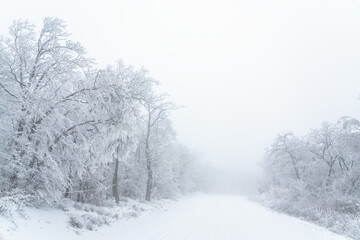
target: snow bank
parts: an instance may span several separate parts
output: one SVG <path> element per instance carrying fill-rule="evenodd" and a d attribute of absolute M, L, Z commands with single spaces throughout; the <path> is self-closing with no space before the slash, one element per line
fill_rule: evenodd
<path fill-rule="evenodd" d="M 172 202 L 168 200 L 163 200 L 150 203 L 143 203 L 128 199 L 123 199 L 118 206 L 99 207 L 89 204 L 78 203 L 70 201 L 63 201 L 59 209 L 54 208 L 44 205 L 38 208 L 32 207 L 26 207 L 21 210 L 15 208 L 10 211 L 11 215 L 4 215 L 0 216 L 0 240 L 29 240 L 33 239 L 40 240 L 52 240 L 75 239 L 82 238 L 85 233 L 90 232 L 90 235 L 101 232 L 106 227 L 111 227 L 115 222 L 128 221 L 129 219 L 136 218 L 145 213 L 149 214 L 155 211 L 162 211 L 164 204 Z"/>

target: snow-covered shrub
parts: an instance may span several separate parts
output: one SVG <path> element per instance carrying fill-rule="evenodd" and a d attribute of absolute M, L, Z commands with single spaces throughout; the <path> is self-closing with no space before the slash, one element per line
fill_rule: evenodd
<path fill-rule="evenodd" d="M 0 215 L 12 219 L 18 216 L 22 216 L 23 214 L 24 207 L 28 206 L 32 206 L 34 202 L 32 198 L 22 192 L 16 191 L 14 191 L 4 196 L 0 196 Z"/>
<path fill-rule="evenodd" d="M 101 207 L 90 204 L 72 202 L 68 202 L 68 204 L 65 204 L 65 208 L 69 215 L 69 223 L 72 227 L 80 229 L 96 230 L 99 227 L 103 225 L 107 225 L 114 221 L 114 220 L 119 219 L 120 214 L 118 209 L 114 207 L 110 208 L 111 207 Z"/>
<path fill-rule="evenodd" d="M 63 210 L 67 212 L 69 216 L 69 225 L 75 228 L 80 229 L 96 230 L 99 226 L 107 225 L 119 219 L 123 219 L 134 218 L 138 217 L 143 212 L 152 210 L 161 207 L 161 205 L 145 203 L 130 199 L 126 199 L 126 201 L 120 201 L 118 205 L 101 206 L 97 206 L 90 204 L 82 203 L 78 203 L 71 201 L 64 201 L 61 206 Z"/>
<path fill-rule="evenodd" d="M 69 223 L 72 227 L 80 229 L 85 228 L 89 230 L 95 230 L 99 227 L 103 225 L 108 225 L 114 220 L 108 217 L 99 215 L 95 213 L 85 213 L 83 214 L 71 214 L 70 217 Z"/>

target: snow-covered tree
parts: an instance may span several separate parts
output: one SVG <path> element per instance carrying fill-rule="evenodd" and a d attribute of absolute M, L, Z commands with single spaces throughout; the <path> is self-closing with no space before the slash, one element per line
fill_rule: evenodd
<path fill-rule="evenodd" d="M 172 103 L 165 100 L 165 96 L 150 95 L 146 98 L 140 100 L 145 112 L 143 132 L 144 132 L 143 138 L 146 163 L 147 175 L 147 182 L 145 198 L 146 201 L 150 201 L 153 188 L 154 181 L 153 176 L 153 165 L 159 156 L 158 151 L 161 146 L 157 140 L 157 136 L 156 132 L 167 119 L 170 111 L 177 109 L 179 107 Z M 165 127 L 164 132 L 170 129 Z"/>
<path fill-rule="evenodd" d="M 311 130 L 308 134 L 302 137 L 298 137 L 290 133 L 284 134 L 277 137 L 265 157 L 264 166 L 265 177 L 261 188 L 265 202 L 270 206 L 283 211 L 315 221 L 326 226 L 331 226 L 335 224 L 337 218 L 347 218 L 343 222 L 350 221 L 355 218 L 360 210 L 360 128 L 360 124 L 358 120 L 348 117 L 343 117 L 335 124 L 326 122 L 318 129 Z"/>
<path fill-rule="evenodd" d="M 5 144 L 2 150 L 2 159 L 5 176 L 2 180 L 9 183 L 8 189 L 19 188 L 25 189 L 28 193 L 40 196 L 46 195 L 52 198 L 58 198 L 67 184 L 67 170 L 64 164 L 68 159 L 64 159 L 59 155 L 55 153 L 55 146 L 74 130 L 96 123 L 93 119 L 84 117 L 80 108 L 84 94 L 93 91 L 94 87 L 87 77 L 87 73 L 92 61 L 85 57 L 85 50 L 77 43 L 70 41 L 63 22 L 58 19 L 46 18 L 39 34 L 35 34 L 34 26 L 25 21 L 15 21 L 11 27 L 9 37 L 1 39 L 0 48 L 0 85 L 2 109 L 1 125 L 2 139 Z"/>
<path fill-rule="evenodd" d="M 150 200 L 155 184 L 159 192 L 158 197 L 170 197 L 177 193 L 179 187 L 175 183 L 186 183 L 185 165 L 190 165 L 191 158 L 185 158 L 187 163 L 179 166 L 179 146 L 175 137 L 175 132 L 168 117 L 170 111 L 178 107 L 167 101 L 164 96 L 155 94 L 157 82 L 148 76 L 148 71 L 144 69 L 135 69 L 120 62 L 115 66 L 97 70 L 92 60 L 85 55 L 85 50 L 81 45 L 70 40 L 63 21 L 55 18 L 45 18 L 39 32 L 27 21 L 17 20 L 10 28 L 9 37 L 1 37 L 0 46 L 0 189 L 0 197 L 8 195 L 14 192 L 32 197 L 32 201 L 44 201 L 52 204 L 57 202 L 64 197 L 78 201 L 99 204 L 110 198 L 120 201 L 121 196 Z"/>

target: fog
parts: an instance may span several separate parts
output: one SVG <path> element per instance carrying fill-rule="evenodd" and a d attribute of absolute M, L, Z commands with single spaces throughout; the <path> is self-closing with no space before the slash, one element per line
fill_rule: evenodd
<path fill-rule="evenodd" d="M 13 20 L 19 18 L 28 18 L 31 22 L 40 23 L 43 17 L 52 16 L 65 20 L 73 39 L 82 43 L 99 65 L 112 64 L 121 59 L 126 63 L 136 67 L 143 66 L 150 70 L 150 75 L 161 82 L 161 89 L 169 94 L 175 103 L 186 106 L 171 115 L 179 140 L 194 149 L 203 160 L 226 171 L 244 173 L 257 172 L 265 150 L 279 133 L 290 131 L 301 134 L 312 128 L 319 127 L 322 121 L 334 121 L 345 115 L 360 117 L 360 103 L 358 99 L 360 91 L 359 71 L 360 61 L 360 6 L 359 1 L 309 0 L 301 1 L 269 0 L 239 1 L 224 0 L 210 1 L 201 0 L 167 1 L 163 0 L 79 1 L 7 1 L 2 1 L 0 31 L 4 34 Z M 251 180 L 254 187 L 257 180 Z"/>

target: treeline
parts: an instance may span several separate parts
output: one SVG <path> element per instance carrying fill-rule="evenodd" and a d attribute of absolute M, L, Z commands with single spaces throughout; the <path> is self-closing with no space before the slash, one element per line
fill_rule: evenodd
<path fill-rule="evenodd" d="M 157 94 L 157 82 L 148 76 L 146 69 L 135 69 L 120 62 L 115 66 L 98 69 L 93 60 L 87 57 L 85 49 L 79 44 L 70 40 L 63 21 L 53 18 L 45 18 L 39 32 L 27 21 L 18 20 L 13 23 L 7 36 L 1 38 L 0 47 L 0 197 L 14 196 L 27 198 L 34 202 L 58 203 L 63 197 L 82 202 L 101 204 L 108 199 L 114 199 L 117 203 L 122 196 L 149 201 L 154 197 L 159 198 L 170 197 L 190 190 L 194 186 L 193 173 L 194 167 L 193 154 L 184 146 L 178 143 L 168 114 L 179 107 L 167 100 L 166 96 Z"/>
<path fill-rule="evenodd" d="M 360 221 L 360 122 L 356 119 L 348 117 L 342 117 L 336 124 L 324 123 L 320 129 L 311 130 L 306 136 L 296 136 L 292 133 L 283 134 L 278 136 L 268 151 L 264 163 L 265 177 L 261 189 L 265 203 L 269 206 L 278 210 L 310 220 L 327 227 L 337 232 L 344 233 L 353 237 L 358 237 L 360 233 L 359 227 Z"/>

